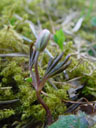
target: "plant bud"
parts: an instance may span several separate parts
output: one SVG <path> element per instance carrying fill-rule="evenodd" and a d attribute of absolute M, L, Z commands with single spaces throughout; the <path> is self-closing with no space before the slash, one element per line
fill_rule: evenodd
<path fill-rule="evenodd" d="M 36 41 L 36 45 L 34 46 L 36 46 L 36 50 L 40 51 L 40 52 L 44 50 L 47 45 L 48 42 L 50 38 L 50 31 L 46 29 L 42 30 L 38 37 Z"/>

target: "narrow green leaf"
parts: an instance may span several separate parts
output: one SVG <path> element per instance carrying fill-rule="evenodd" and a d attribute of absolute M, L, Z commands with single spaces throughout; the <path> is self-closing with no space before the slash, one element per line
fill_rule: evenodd
<path fill-rule="evenodd" d="M 65 40 L 65 36 L 63 30 L 61 29 L 57 31 L 53 38 L 54 38 L 54 40 L 59 46 L 62 51 L 63 49 L 63 44 Z"/>
<path fill-rule="evenodd" d="M 24 79 L 28 82 L 32 82 L 32 78 L 30 77 L 28 77 Z"/>

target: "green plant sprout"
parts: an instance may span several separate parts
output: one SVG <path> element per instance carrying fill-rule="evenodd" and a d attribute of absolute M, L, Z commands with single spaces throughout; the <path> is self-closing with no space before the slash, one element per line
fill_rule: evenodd
<path fill-rule="evenodd" d="M 48 42 L 50 39 L 51 32 L 50 34 L 49 30 L 45 29 L 43 30 L 42 30 L 36 41 L 34 47 L 33 44 L 30 46 L 30 55 L 29 66 L 30 74 L 32 78 L 32 84 L 36 91 L 37 98 L 39 102 L 44 108 L 46 111 L 47 118 L 48 124 L 49 126 L 52 122 L 52 118 L 50 110 L 43 100 L 42 99 L 40 95 L 43 88 L 47 80 L 52 77 L 62 72 L 63 71 L 70 65 L 71 61 L 70 59 L 69 61 L 70 55 L 66 56 L 65 60 L 63 62 L 59 62 L 63 56 L 64 53 L 62 52 L 58 57 L 57 55 L 54 59 L 52 58 L 51 57 L 48 63 L 48 66 L 44 75 L 41 80 L 39 75 L 38 68 L 38 58 L 41 52 L 44 51 L 45 47 L 47 46 Z M 34 67 L 35 71 L 33 73 L 32 69 L 34 65 Z"/>
<path fill-rule="evenodd" d="M 63 52 L 63 44 L 65 40 L 65 36 L 63 30 L 61 29 L 57 31 L 55 32 L 57 33 L 55 33 L 53 38 L 55 42 L 59 45 L 60 48 Z"/>

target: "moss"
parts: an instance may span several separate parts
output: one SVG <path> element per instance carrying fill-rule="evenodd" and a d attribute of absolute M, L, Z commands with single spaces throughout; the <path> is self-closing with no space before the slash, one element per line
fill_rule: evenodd
<path fill-rule="evenodd" d="M 1 70 L 0 75 L 1 78 L 2 76 L 1 83 L 1 87 L 12 87 L 9 89 L 1 90 L 0 93 L 1 95 L 0 100 L 7 100 L 20 98 L 20 102 L 17 107 L 16 105 L 13 109 L 13 111 L 17 111 L 16 112 L 17 117 L 19 114 L 21 115 L 18 120 L 21 121 L 20 125 L 21 124 L 24 122 L 29 121 L 29 119 L 34 120 L 37 122 L 39 121 L 44 122 L 46 118 L 46 113 L 43 107 L 38 103 L 35 90 L 33 89 L 31 84 L 26 81 L 25 82 L 25 78 L 29 76 L 28 65 L 28 58 L 23 58 L 25 57 L 17 58 L 19 57 L 12 58 L 6 57 L 6 64 L 5 62 L 1 62 L 2 66 L 0 69 Z M 55 120 L 57 118 L 59 114 L 63 114 L 66 109 L 66 107 L 64 103 L 62 103 L 62 99 L 66 99 L 67 97 L 67 92 L 68 88 L 62 88 L 57 90 L 59 91 L 54 90 L 52 86 L 48 83 L 47 84 L 44 89 L 47 94 L 48 92 L 49 97 L 47 97 L 43 95 L 42 96 L 46 103 L 50 108 L 52 112 L 52 114 Z M 44 71 L 43 69 L 41 70 L 39 70 L 42 77 Z M 2 64 L 5 63 L 4 65 Z M 10 114 L 9 117 L 11 116 Z M 13 122 L 15 121 L 14 119 Z"/>
<path fill-rule="evenodd" d="M 44 97 L 44 100 L 49 107 L 52 113 L 54 118 L 56 119 L 60 113 L 61 114 L 64 113 L 65 109 L 66 111 L 66 107 L 65 104 L 61 101 L 67 99 L 68 97 L 67 96 L 67 92 L 68 88 L 66 85 L 65 88 L 61 87 L 62 88 L 57 90 L 55 89 L 50 85 L 46 84 L 45 88 L 43 89 L 47 92 L 48 96 L 49 97 Z"/>
<path fill-rule="evenodd" d="M 0 120 L 6 118 L 7 118 L 15 114 L 14 110 L 12 109 L 2 109 L 4 110 L 0 110 Z"/>
<path fill-rule="evenodd" d="M 96 95 L 94 95 L 96 86 L 96 78 L 95 80 L 96 76 L 96 71 L 94 70 L 91 75 L 87 75 L 90 74 L 90 63 L 91 63 L 93 62 L 83 60 L 82 58 L 82 60 L 78 62 L 78 60 L 74 58 L 72 58 L 72 63 L 69 69 L 69 71 L 72 70 L 70 74 L 69 72 L 70 77 L 69 75 L 70 79 L 72 79 L 76 77 L 81 77 L 79 81 L 80 81 L 81 85 L 85 86 L 84 87 L 82 91 L 82 94 L 86 96 L 90 95 L 88 94 L 95 96 L 96 98 Z M 93 63 L 93 65 L 96 65 L 96 63 Z"/>
<path fill-rule="evenodd" d="M 14 52 L 23 52 L 28 53 L 28 46 L 24 44 L 24 43 L 22 39 L 18 33 L 14 30 L 12 26 L 6 26 L 1 30 L 0 31 L 0 44 L 1 48 L 0 53 L 5 53 L 5 50 L 7 54 L 9 51 Z"/>
<path fill-rule="evenodd" d="M 89 94 L 94 96 L 95 98 L 96 96 L 96 95 L 94 95 L 96 92 L 95 88 L 96 90 L 96 78 L 95 80 L 96 76 L 96 72 L 95 70 L 91 76 L 87 76 L 82 79 L 84 80 L 82 80 L 85 85 L 85 87 L 82 92 L 84 94 L 88 96 Z"/>
<path fill-rule="evenodd" d="M 81 37 L 91 42 L 94 40 L 95 40 L 95 36 L 94 33 L 89 33 L 85 31 L 81 31 L 79 32 Z"/>

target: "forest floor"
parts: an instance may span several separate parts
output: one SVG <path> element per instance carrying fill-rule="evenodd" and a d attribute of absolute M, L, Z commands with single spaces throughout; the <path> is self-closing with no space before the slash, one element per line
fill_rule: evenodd
<path fill-rule="evenodd" d="M 39 33 L 44 29 L 48 29 L 51 34 L 51 40 L 49 40 L 48 45 L 44 51 L 40 54 L 38 67 L 40 75 L 40 81 L 44 74 L 49 60 L 51 59 L 55 60 L 56 55 L 58 55 L 64 51 L 64 57 L 62 58 L 62 62 L 70 53 L 70 59 L 72 61 L 68 68 L 64 72 L 59 75 L 55 77 L 50 78 L 46 83 L 44 87 L 41 92 L 41 97 L 51 110 L 53 123 L 62 115 L 70 114 L 77 117 L 81 119 L 80 112 L 85 121 L 84 126 L 79 126 L 82 121 L 77 124 L 73 127 L 87 128 L 86 120 L 88 122 L 88 128 L 96 128 L 96 1 L 94 0 L 44 0 L 6 0 L 1 0 L 0 3 L 0 128 L 43 128 L 47 126 L 46 112 L 45 111 L 41 104 L 37 101 L 36 92 L 32 85 L 32 79 L 30 79 L 29 63 L 29 59 L 30 45 L 35 43 L 38 38 Z M 51 128 L 57 128 L 56 125 L 60 128 L 62 128 L 58 122 L 55 126 L 54 123 Z M 64 117 L 60 117 L 64 119 L 63 121 L 66 122 L 65 119 Z M 69 120 L 73 118 L 69 116 Z"/>

